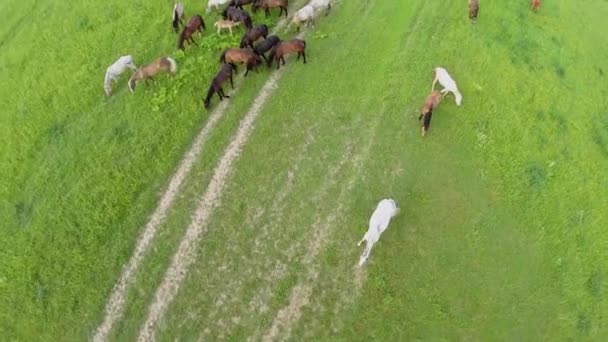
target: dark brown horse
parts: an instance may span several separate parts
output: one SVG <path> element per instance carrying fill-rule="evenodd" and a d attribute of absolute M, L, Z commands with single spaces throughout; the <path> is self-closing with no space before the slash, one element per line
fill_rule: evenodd
<path fill-rule="evenodd" d="M 244 5 L 246 5 L 250 4 L 254 2 L 254 0 L 232 0 L 229 5 L 229 6 L 233 6 L 238 8 L 242 10 Z"/>
<path fill-rule="evenodd" d="M 273 47 L 267 60 L 268 67 L 271 67 L 273 59 L 277 58 L 276 59 L 277 63 L 277 69 L 281 68 L 280 67 L 281 61 L 284 66 L 285 62 L 284 56 L 291 54 L 296 53 L 298 54 L 297 61 L 302 55 L 304 64 L 306 64 L 306 53 L 305 55 L 306 41 L 299 39 L 294 39 L 289 41 L 282 41 L 278 43 Z"/>
<path fill-rule="evenodd" d="M 269 61 L 268 60 L 265 55 L 266 51 L 267 52 L 280 42 L 279 36 L 273 35 L 267 38 L 255 47 L 253 52 L 262 57 L 267 63 Z"/>
<path fill-rule="evenodd" d="M 250 14 L 245 11 L 240 9 L 233 6 L 228 6 L 222 13 L 223 18 L 237 22 L 240 22 L 248 29 L 252 28 L 252 20 Z"/>
<path fill-rule="evenodd" d="M 252 6 L 252 10 L 255 14 L 259 8 L 264 9 L 266 18 L 270 16 L 270 9 L 275 8 L 280 8 L 279 17 L 280 17 L 284 10 L 286 16 L 288 16 L 287 5 L 288 7 L 288 0 L 256 0 Z"/>
<path fill-rule="evenodd" d="M 265 39 L 268 34 L 268 25 L 262 24 L 247 30 L 243 36 L 240 43 L 240 48 L 244 48 L 248 46 L 252 48 L 254 47 L 253 44 L 254 42 L 263 37 Z"/>
<path fill-rule="evenodd" d="M 254 53 L 252 49 L 246 48 L 244 49 L 232 48 L 227 49 L 221 54 L 220 61 L 222 63 L 232 64 L 236 73 L 237 69 L 236 64 L 246 64 L 246 71 L 245 76 L 247 76 L 249 71 L 254 68 L 261 64 L 261 60 L 259 56 Z"/>
<path fill-rule="evenodd" d="M 179 37 L 177 46 L 179 50 L 184 50 L 184 42 L 187 41 L 196 45 L 197 45 L 192 36 L 198 30 L 202 35 L 202 29 L 206 29 L 202 16 L 197 14 L 190 18 L 190 19 L 186 25 L 183 29 Z"/>
<path fill-rule="evenodd" d="M 222 87 L 223 83 L 228 79 L 230 80 L 231 86 L 234 89 L 232 76 L 234 65 L 230 64 L 223 64 L 220 70 L 217 74 L 212 81 L 210 86 L 206 97 L 203 102 L 206 109 L 209 109 L 211 99 L 214 93 L 217 93 L 220 99 L 220 101 L 224 98 L 230 98 L 230 96 L 224 94 L 224 91 Z"/>

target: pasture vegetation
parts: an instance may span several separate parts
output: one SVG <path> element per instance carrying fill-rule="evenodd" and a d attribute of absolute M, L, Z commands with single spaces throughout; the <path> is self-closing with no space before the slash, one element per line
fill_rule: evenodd
<path fill-rule="evenodd" d="M 462 1 L 340 1 L 306 38 L 308 65 L 288 58 L 288 69 L 259 118 L 202 241 L 198 258 L 158 331 L 160 339 L 241 339 L 266 336 L 284 306 L 295 319 L 285 321 L 277 336 L 301 340 L 440 340 L 606 340 L 606 328 L 608 196 L 608 120 L 605 31 L 608 2 L 546 1 L 536 15 L 529 10 L 529 2 L 482 2 L 478 24 L 470 25 Z M 2 108 L 0 115 L 0 218 L 0 335 L 10 340 L 81 340 L 87 338 L 99 322 L 107 296 L 174 167 L 207 116 L 200 106 L 222 48 L 236 44 L 239 35 L 198 39 L 200 46 L 177 54 L 170 24 L 170 4 L 139 1 L 76 4 L 9 0 L 0 4 L 0 57 Z M 158 285 L 223 150 L 267 77 L 254 73 L 249 76 L 214 131 L 130 291 L 125 315 L 113 331 L 113 340 L 128 340 L 136 337 Z M 139 66 L 165 53 L 176 57 L 179 68 L 175 80 L 158 77 L 156 83 L 129 95 L 125 82 L 114 89 L 114 97 L 103 98 L 103 72 L 119 55 L 131 53 Z M 430 89 L 433 66 L 447 67 L 465 97 L 459 108 L 449 96 L 435 112 L 428 137 L 421 139 L 418 111 Z M 375 247 L 363 271 L 353 268 L 363 248 L 356 248 L 376 203 L 385 196 L 395 198 L 402 209 Z M 186 13 L 205 12 L 201 3 L 186 1 Z M 203 15 L 210 32 L 214 22 Z"/>

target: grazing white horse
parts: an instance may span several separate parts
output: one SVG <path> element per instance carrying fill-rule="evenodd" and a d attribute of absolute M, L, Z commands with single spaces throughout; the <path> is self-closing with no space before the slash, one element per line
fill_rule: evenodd
<path fill-rule="evenodd" d="M 331 4 L 329 0 L 311 0 L 308 5 L 312 6 L 314 10 L 319 11 L 317 10 L 321 10 L 325 8 L 327 9 L 327 13 L 326 11 L 327 15 L 331 9 Z"/>
<path fill-rule="evenodd" d="M 288 26 L 288 27 L 292 25 L 293 24 L 297 25 L 297 29 L 299 32 L 300 26 L 301 24 L 305 22 L 306 22 L 308 27 L 312 22 L 312 26 L 314 27 L 314 18 L 315 12 L 314 8 L 310 5 L 306 5 L 296 12 L 294 14 L 292 20 Z"/>
<path fill-rule="evenodd" d="M 133 70 L 137 69 L 134 63 L 131 55 L 126 55 L 121 57 L 111 65 L 107 68 L 104 81 L 104 89 L 107 96 L 110 96 L 112 91 L 111 86 L 112 81 L 116 82 L 121 74 L 128 68 Z"/>
<path fill-rule="evenodd" d="M 388 228 L 391 218 L 398 214 L 399 210 L 394 200 L 390 199 L 383 199 L 378 204 L 370 219 L 368 229 L 361 241 L 358 244 L 359 247 L 365 240 L 366 244 L 366 247 L 363 253 L 360 257 L 359 266 L 362 266 L 367 260 L 374 245 L 379 239 L 382 233 Z"/>
<path fill-rule="evenodd" d="M 175 2 L 174 5 L 172 15 L 172 25 L 176 33 L 177 33 L 179 26 L 180 22 L 183 26 L 184 11 L 184 7 L 183 3 L 177 2 Z"/>
<path fill-rule="evenodd" d="M 206 13 L 209 14 L 211 10 L 212 7 L 216 7 L 214 8 L 219 11 L 219 6 L 222 5 L 229 3 L 232 0 L 209 0 L 207 4 Z"/>
<path fill-rule="evenodd" d="M 437 66 L 434 70 L 434 78 L 432 87 L 432 91 L 434 91 L 435 85 L 438 81 L 445 88 L 440 91 L 444 98 L 448 92 L 452 92 L 455 96 L 455 101 L 458 106 L 460 106 L 462 101 L 462 96 L 455 82 L 449 74 L 446 69 Z"/>

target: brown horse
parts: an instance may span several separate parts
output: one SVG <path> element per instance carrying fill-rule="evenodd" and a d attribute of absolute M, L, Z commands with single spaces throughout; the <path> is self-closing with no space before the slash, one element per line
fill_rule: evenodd
<path fill-rule="evenodd" d="M 442 94 L 438 91 L 432 91 L 427 97 L 424 104 L 423 108 L 421 109 L 421 113 L 418 119 L 420 121 L 424 116 L 424 120 L 422 128 L 422 136 L 424 137 L 429 129 L 432 115 L 433 111 L 437 108 L 442 98 Z"/>
<path fill-rule="evenodd" d="M 249 71 L 254 68 L 261 64 L 261 60 L 259 56 L 254 53 L 252 49 L 247 48 L 243 49 L 235 48 L 228 48 L 221 54 L 220 58 L 220 62 L 223 63 L 232 64 L 236 73 L 237 69 L 236 64 L 246 64 L 246 71 L 245 76 L 247 76 Z"/>
<path fill-rule="evenodd" d="M 234 90 L 232 74 L 235 67 L 231 64 L 223 64 L 220 70 L 217 74 L 212 81 L 207 94 L 207 97 L 203 100 L 204 106 L 207 110 L 209 108 L 211 99 L 214 93 L 217 93 L 221 101 L 224 97 L 226 98 L 230 98 L 230 96 L 224 94 L 224 91 L 221 85 L 228 79 L 230 80 L 231 86 Z"/>
<path fill-rule="evenodd" d="M 192 36 L 198 30 L 202 35 L 202 29 L 206 29 L 202 16 L 197 14 L 190 18 L 188 22 L 184 27 L 179 37 L 177 46 L 180 50 L 184 51 L 184 42 L 187 41 L 196 45 L 197 45 Z"/>
<path fill-rule="evenodd" d="M 229 6 L 233 6 L 243 10 L 243 6 L 246 5 L 250 4 L 254 2 L 254 0 L 232 0 L 229 5 Z"/>
<path fill-rule="evenodd" d="M 266 38 L 268 34 L 268 25 L 262 24 L 247 30 L 243 36 L 240 43 L 240 48 L 244 48 L 248 46 L 253 49 L 253 43 L 260 38 Z"/>
<path fill-rule="evenodd" d="M 174 59 L 170 57 L 160 57 L 151 63 L 143 66 L 136 70 L 128 82 L 129 88 L 133 93 L 136 86 L 137 81 L 145 79 L 146 83 L 150 80 L 153 80 L 153 76 L 161 72 L 167 72 L 173 74 L 177 71 L 177 65 Z"/>
<path fill-rule="evenodd" d="M 302 55 L 304 64 L 306 64 L 306 53 L 305 55 L 306 41 L 299 39 L 294 39 L 289 41 L 283 41 L 276 44 L 272 49 L 269 55 L 267 63 L 268 67 L 271 67 L 273 59 L 277 58 L 276 59 L 277 63 L 277 69 L 280 69 L 281 60 L 283 65 L 285 65 L 285 61 L 284 56 L 289 54 L 298 53 L 297 61 Z"/>
<path fill-rule="evenodd" d="M 532 0 L 532 10 L 536 11 L 537 10 L 540 8 L 541 4 L 541 0 Z"/>
<path fill-rule="evenodd" d="M 287 5 L 288 7 L 288 0 L 256 0 L 252 6 L 252 10 L 255 14 L 259 8 L 264 9 L 266 18 L 270 16 L 270 9 L 275 8 L 280 8 L 279 18 L 282 14 L 284 10 L 286 16 L 288 16 Z"/>
<path fill-rule="evenodd" d="M 223 18 L 237 22 L 240 22 L 248 29 L 252 28 L 252 20 L 250 14 L 245 11 L 240 9 L 233 6 L 228 6 L 222 13 Z"/>
<path fill-rule="evenodd" d="M 470 20 L 474 23 L 476 22 L 479 11 L 479 1 L 477 0 L 469 0 L 469 16 Z"/>

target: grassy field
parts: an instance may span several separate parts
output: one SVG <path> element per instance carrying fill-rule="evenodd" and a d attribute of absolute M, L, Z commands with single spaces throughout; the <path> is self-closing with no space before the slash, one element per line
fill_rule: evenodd
<path fill-rule="evenodd" d="M 237 162 L 200 245 L 196 261 L 156 332 L 159 340 L 243 340 L 249 337 L 300 340 L 606 340 L 608 241 L 608 118 L 605 37 L 608 2 L 598 0 L 579 3 L 564 0 L 545 2 L 539 14 L 530 13 L 528 3 L 483 1 L 478 23 L 471 26 L 466 17 L 466 2 L 414 1 L 340 1 L 308 36 L 308 65 L 288 59 L 288 68 L 256 123 L 255 130 Z M 176 55 L 168 18 L 170 5 L 143 2 L 75 5 L 58 2 L 8 1 L 0 5 L 1 112 L 0 117 L 0 214 L 3 218 L 0 245 L 0 335 L 10 340 L 82 340 L 88 337 L 100 322 L 105 300 L 173 169 L 208 116 L 199 105 L 221 47 L 231 41 L 211 38 L 200 48 Z M 137 336 L 160 281 L 223 152 L 266 79 L 265 73 L 248 78 L 216 127 L 129 292 L 125 313 L 112 332 L 112 340 L 133 340 Z M 102 96 L 103 71 L 117 56 L 129 52 L 139 65 L 161 54 L 175 54 L 181 69 L 173 84 L 161 76 L 156 84 L 130 95 L 123 84 L 109 100 Z M 459 108 L 449 96 L 436 112 L 428 137 L 421 139 L 417 112 L 430 88 L 432 67 L 444 65 L 456 79 L 465 99 Z M 402 210 L 375 248 L 365 269 L 355 268 L 361 249 L 356 247 L 376 203 L 387 196 L 396 199 Z M 203 5 L 187 1 L 191 8 Z"/>

